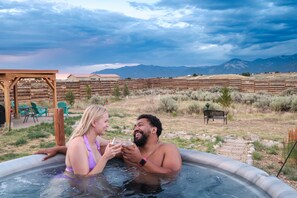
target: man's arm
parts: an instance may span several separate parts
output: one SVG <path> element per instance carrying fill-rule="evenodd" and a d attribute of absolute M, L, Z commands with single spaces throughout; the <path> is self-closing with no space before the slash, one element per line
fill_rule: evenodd
<path fill-rule="evenodd" d="M 65 146 L 56 146 L 54 147 L 41 149 L 34 153 L 37 154 L 46 154 L 47 156 L 42 159 L 45 160 L 46 160 L 52 157 L 53 157 L 59 153 L 62 154 L 66 155 L 67 149 L 67 147 Z"/>

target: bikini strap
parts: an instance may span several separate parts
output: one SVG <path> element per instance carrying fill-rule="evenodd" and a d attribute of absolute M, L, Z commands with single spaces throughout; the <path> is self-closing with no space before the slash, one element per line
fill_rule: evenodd
<path fill-rule="evenodd" d="M 89 142 L 86 136 L 87 135 L 82 136 L 84 137 L 84 141 L 86 145 L 88 151 L 91 152 L 92 152 L 92 151 L 90 147 Z"/>

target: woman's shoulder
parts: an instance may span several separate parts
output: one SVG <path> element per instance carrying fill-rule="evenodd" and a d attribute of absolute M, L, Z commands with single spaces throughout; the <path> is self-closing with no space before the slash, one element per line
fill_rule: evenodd
<path fill-rule="evenodd" d="M 73 147 L 81 146 L 85 145 L 84 141 L 83 136 L 80 136 L 73 138 L 70 142 L 68 147 L 70 148 Z"/>

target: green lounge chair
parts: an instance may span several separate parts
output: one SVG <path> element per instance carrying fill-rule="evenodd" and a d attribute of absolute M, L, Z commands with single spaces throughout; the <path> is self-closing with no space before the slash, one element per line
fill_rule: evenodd
<path fill-rule="evenodd" d="M 24 104 L 20 104 L 18 107 L 18 111 L 21 116 L 24 116 L 29 113 L 30 109 L 30 107 L 28 105 Z"/>
<path fill-rule="evenodd" d="M 33 110 L 33 111 L 38 117 L 43 115 L 44 113 L 46 117 L 48 114 L 48 108 L 46 107 L 38 106 L 35 102 L 31 102 L 31 106 Z"/>
<path fill-rule="evenodd" d="M 69 111 L 68 111 L 70 107 L 71 106 L 68 106 L 66 102 L 62 101 L 61 101 L 59 102 L 58 103 L 58 108 L 62 108 L 64 112 L 64 116 L 68 117 L 69 115 Z"/>

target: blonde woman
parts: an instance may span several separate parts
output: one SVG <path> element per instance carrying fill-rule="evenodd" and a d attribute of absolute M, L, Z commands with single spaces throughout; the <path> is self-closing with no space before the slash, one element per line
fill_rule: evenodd
<path fill-rule="evenodd" d="M 91 105 L 85 110 L 79 123 L 77 127 L 73 132 L 68 142 L 66 158 L 65 160 L 66 166 L 66 173 L 72 173 L 76 175 L 90 176 L 91 175 L 97 174 L 102 172 L 108 160 L 112 159 L 115 155 L 121 151 L 121 145 L 112 145 L 107 141 L 103 139 L 97 137 L 104 134 L 108 127 L 108 113 L 105 107 L 97 105 Z M 99 149 L 106 146 L 104 151 Z"/>

